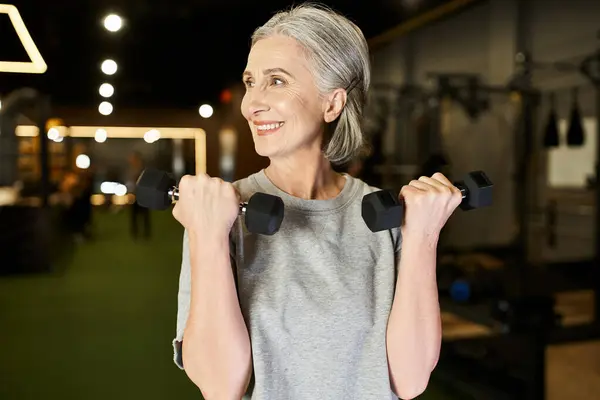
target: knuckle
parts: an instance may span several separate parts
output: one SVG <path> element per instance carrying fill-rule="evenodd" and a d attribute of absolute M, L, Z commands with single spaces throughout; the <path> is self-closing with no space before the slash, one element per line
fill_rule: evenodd
<path fill-rule="evenodd" d="M 211 178 L 210 180 L 211 184 L 215 191 L 222 193 L 225 185 L 223 184 L 224 182 L 219 178 Z"/>
<path fill-rule="evenodd" d="M 200 175 L 196 175 L 196 180 L 199 184 L 203 184 L 203 185 L 210 181 L 209 177 L 205 174 L 198 174 Z"/>
<path fill-rule="evenodd" d="M 206 184 L 208 180 L 206 175 L 202 174 L 197 174 L 199 175 L 196 175 L 194 180 L 196 184 L 196 185 L 201 186 L 207 185 Z"/>
<path fill-rule="evenodd" d="M 230 196 L 232 193 L 232 188 L 231 188 L 229 183 L 227 182 L 221 182 L 223 183 L 219 183 L 219 189 L 222 194 L 226 196 Z"/>
<path fill-rule="evenodd" d="M 232 184 L 228 183 L 227 183 L 224 188 L 226 192 L 227 193 L 231 195 L 235 195 L 236 193 L 235 187 Z"/>
<path fill-rule="evenodd" d="M 184 187 L 189 185 L 190 181 L 193 178 L 189 175 L 185 175 L 183 176 L 182 176 L 179 183 L 179 187 Z"/>

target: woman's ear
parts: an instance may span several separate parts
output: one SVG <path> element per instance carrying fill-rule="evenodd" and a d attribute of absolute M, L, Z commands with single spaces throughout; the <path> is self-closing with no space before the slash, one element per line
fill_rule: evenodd
<path fill-rule="evenodd" d="M 330 93 L 325 97 L 324 110 L 324 120 L 326 123 L 330 123 L 334 121 L 338 118 L 346 104 L 347 98 L 347 94 L 346 90 L 339 88 L 341 89 L 336 89 Z"/>

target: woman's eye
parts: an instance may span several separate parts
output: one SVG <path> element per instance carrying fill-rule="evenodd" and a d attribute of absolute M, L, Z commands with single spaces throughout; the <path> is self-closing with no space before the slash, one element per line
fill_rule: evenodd
<path fill-rule="evenodd" d="M 246 80 L 245 79 L 244 84 L 247 88 L 253 87 L 255 83 L 250 80 Z"/>
<path fill-rule="evenodd" d="M 282 79 L 274 77 L 273 79 L 272 77 L 272 84 L 276 86 L 279 86 L 284 84 L 284 81 Z"/>

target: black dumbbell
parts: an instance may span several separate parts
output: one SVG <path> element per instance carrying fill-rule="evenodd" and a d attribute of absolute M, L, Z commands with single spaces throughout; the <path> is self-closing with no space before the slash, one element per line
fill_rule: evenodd
<path fill-rule="evenodd" d="M 255 193 L 247 203 L 240 203 L 240 213 L 244 215 L 246 226 L 249 232 L 267 235 L 274 235 L 279 229 L 283 220 L 284 210 L 284 203 L 280 197 L 275 196 L 263 193 Z M 169 173 L 151 168 L 148 168 L 142 172 L 136 183 L 136 200 L 139 205 L 150 209 L 165 210 L 178 200 L 179 194 L 175 179 Z"/>
<path fill-rule="evenodd" d="M 398 227 L 402 224 L 402 220 L 404 211 L 403 206 L 399 201 L 397 196 L 392 190 L 381 190 L 376 192 L 370 193 L 364 196 L 362 202 L 362 217 L 366 224 L 372 232 L 377 232 L 387 230 Z M 463 200 L 459 206 L 464 210 L 470 210 L 488 206 L 492 204 L 492 194 L 493 184 L 483 171 L 475 171 L 468 173 L 463 180 L 453 184 L 462 192 Z"/>

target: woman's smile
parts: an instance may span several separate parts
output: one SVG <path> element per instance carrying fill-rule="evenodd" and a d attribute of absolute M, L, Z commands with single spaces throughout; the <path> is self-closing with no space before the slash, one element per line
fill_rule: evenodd
<path fill-rule="evenodd" d="M 284 122 L 270 121 L 255 121 L 254 123 L 256 130 L 258 136 L 267 136 L 272 134 L 278 131 L 284 124 Z"/>

